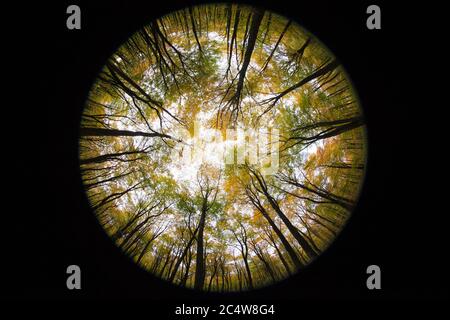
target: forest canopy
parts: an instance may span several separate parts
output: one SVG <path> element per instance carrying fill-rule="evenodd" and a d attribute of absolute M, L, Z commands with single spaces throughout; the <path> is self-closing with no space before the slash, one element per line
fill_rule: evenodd
<path fill-rule="evenodd" d="M 357 96 L 345 71 L 333 55 L 313 36 L 293 21 L 260 8 L 228 4 L 213 4 L 185 8 L 153 21 L 134 34 L 109 58 L 92 87 L 82 115 L 80 131 L 80 164 L 82 179 L 92 208 L 101 225 L 119 248 L 139 265 L 153 274 L 176 285 L 207 291 L 242 291 L 272 284 L 296 273 L 317 258 L 331 243 L 342 229 L 355 206 L 364 175 L 366 141 L 364 120 Z"/>

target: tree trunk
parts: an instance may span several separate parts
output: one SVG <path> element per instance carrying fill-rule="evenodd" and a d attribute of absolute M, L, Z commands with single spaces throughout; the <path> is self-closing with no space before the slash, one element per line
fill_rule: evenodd
<path fill-rule="evenodd" d="M 243 63 L 241 68 L 239 72 L 239 77 L 236 91 L 235 95 L 236 103 L 239 103 L 241 98 L 241 93 L 243 88 L 245 77 L 251 58 L 255 45 L 261 21 L 264 15 L 264 11 L 256 9 L 252 16 L 252 20 L 249 32 L 248 40 L 246 46 Z"/>
<path fill-rule="evenodd" d="M 194 232 L 194 233 L 189 240 L 182 254 L 179 258 L 175 265 L 171 275 L 170 274 L 169 281 L 171 282 L 174 280 L 176 273 L 183 259 L 190 249 L 192 244 L 195 239 L 196 235 L 196 233 L 198 229 L 197 228 Z"/>
<path fill-rule="evenodd" d="M 204 203 L 199 223 L 199 227 L 197 237 L 196 267 L 195 276 L 194 289 L 200 290 L 203 288 L 205 275 L 204 248 L 204 243 L 203 239 L 204 235 L 204 230 L 207 210 L 206 203 Z"/>
<path fill-rule="evenodd" d="M 293 21 L 289 20 L 279 37 L 275 45 L 270 54 L 266 60 L 264 64 L 262 70 L 261 68 L 261 73 L 264 72 L 273 56 L 280 43 L 281 43 L 282 39 L 287 31 L 292 22 Z"/>
<path fill-rule="evenodd" d="M 297 269 L 303 267 L 302 263 L 299 259 L 293 247 L 291 246 L 286 238 L 281 231 L 276 225 L 268 213 L 256 197 L 256 195 L 254 199 L 248 192 L 247 194 L 249 198 L 252 203 L 258 210 L 268 222 L 271 227 L 282 243 L 286 251 L 290 257 L 293 263 Z"/>
<path fill-rule="evenodd" d="M 115 129 L 95 128 L 84 127 L 80 129 L 80 135 L 83 136 L 131 136 L 154 137 L 159 137 L 173 139 L 170 135 L 154 132 L 150 133 L 138 131 L 119 130 Z"/>
<path fill-rule="evenodd" d="M 281 98 L 293 91 L 301 87 L 309 82 L 334 70 L 340 64 L 335 60 L 332 61 L 325 66 L 317 70 L 300 81 L 296 84 L 286 89 L 272 98 L 265 100 L 265 102 L 270 104 L 259 117 L 263 116 L 265 114 L 270 111 Z"/>
<path fill-rule="evenodd" d="M 262 192 L 265 196 L 271 206 L 272 207 L 291 233 L 301 246 L 307 255 L 312 259 L 317 258 L 317 253 L 313 249 L 305 238 L 301 235 L 297 229 L 289 220 L 282 211 L 278 204 L 275 200 L 269 193 L 267 189 L 267 186 L 261 174 L 255 171 L 250 170 L 253 174 L 253 176 L 257 179 L 258 183 L 261 188 L 260 192 Z"/>

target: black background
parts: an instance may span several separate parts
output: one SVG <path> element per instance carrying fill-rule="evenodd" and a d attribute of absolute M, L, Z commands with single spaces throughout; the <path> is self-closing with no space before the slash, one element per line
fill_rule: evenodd
<path fill-rule="evenodd" d="M 82 188 L 78 164 L 78 130 L 81 111 L 92 82 L 111 53 L 134 32 L 154 18 L 197 2 L 166 0 L 162 3 L 130 1 L 61 1 L 56 4 L 40 4 L 33 9 L 31 24 L 14 25 L 17 43 L 26 38 L 25 47 L 12 52 L 20 58 L 24 71 L 19 74 L 23 83 L 32 83 L 35 90 L 18 90 L 11 108 L 17 112 L 14 119 L 21 119 L 21 128 L 7 137 L 21 156 L 7 160 L 18 167 L 22 177 L 10 181 L 12 194 L 6 201 L 13 204 L 14 210 L 5 210 L 4 215 L 13 217 L 13 235 L 8 237 L 8 246 L 13 252 L 7 263 L 9 267 L 4 276 L 12 285 L 3 287 L 3 296 L 32 299 L 145 299 L 148 306 L 168 316 L 177 303 L 208 304 L 242 302 L 275 303 L 281 316 L 302 306 L 302 301 L 346 299 L 370 300 L 434 298 L 448 297 L 448 279 L 443 245 L 446 238 L 440 227 L 443 210 L 437 207 L 438 200 L 423 192 L 423 184 L 435 187 L 428 176 L 437 174 L 427 161 L 427 155 L 433 148 L 420 126 L 423 93 L 417 62 L 422 56 L 424 42 L 430 41 L 430 35 L 419 33 L 426 11 L 400 2 L 397 7 L 382 1 L 349 3 L 341 1 L 257 1 L 258 5 L 295 20 L 325 43 L 346 68 L 360 96 L 367 122 L 369 146 L 367 172 L 359 203 L 348 225 L 328 250 L 315 262 L 297 275 L 275 285 L 246 293 L 224 294 L 207 294 L 177 287 L 157 279 L 138 267 L 117 248 L 103 231 L 90 209 Z M 72 264 L 80 265 L 82 272 L 82 290 L 67 290 L 66 285 L 66 267 Z M 382 30 L 366 29 L 366 7 L 377 3 L 382 9 Z M 366 267 L 372 264 L 380 265 L 382 272 L 382 290 L 366 289 Z M 66 29 L 66 7 L 74 3 L 81 7 L 82 30 Z"/>

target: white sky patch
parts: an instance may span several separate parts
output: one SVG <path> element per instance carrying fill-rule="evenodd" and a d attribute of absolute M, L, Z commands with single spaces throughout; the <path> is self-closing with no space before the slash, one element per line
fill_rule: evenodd
<path fill-rule="evenodd" d="M 208 35 L 209 39 L 212 40 L 219 42 L 223 41 L 222 40 L 222 37 L 218 34 L 220 33 L 214 32 L 209 32 Z"/>
<path fill-rule="evenodd" d="M 177 146 L 177 148 L 173 154 L 172 162 L 168 167 L 169 171 L 174 179 L 178 182 L 182 182 L 189 187 L 193 187 L 195 185 L 198 172 L 203 163 L 220 170 L 224 168 L 224 159 L 227 141 L 224 141 L 218 131 L 202 127 L 197 129 L 194 136 L 182 141 L 185 142 Z M 205 115 L 204 114 L 199 116 L 201 117 Z"/>

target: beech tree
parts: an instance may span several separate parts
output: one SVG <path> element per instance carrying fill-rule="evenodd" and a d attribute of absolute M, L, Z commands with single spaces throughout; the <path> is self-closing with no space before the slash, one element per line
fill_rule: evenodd
<path fill-rule="evenodd" d="M 93 85 L 81 116 L 79 162 L 82 179 L 93 212 L 114 243 L 137 264 L 154 275 L 176 285 L 198 290 L 227 292 L 249 290 L 273 283 L 298 272 L 320 256 L 342 229 L 356 204 L 365 169 L 365 121 L 355 92 L 341 64 L 318 40 L 295 22 L 261 8 L 230 4 L 214 4 L 189 7 L 152 21 L 134 34 L 110 56 Z"/>

